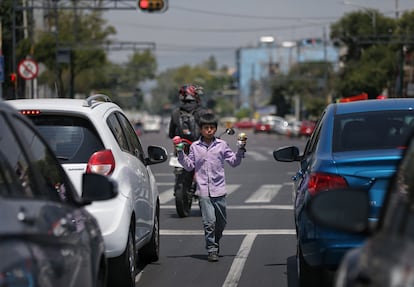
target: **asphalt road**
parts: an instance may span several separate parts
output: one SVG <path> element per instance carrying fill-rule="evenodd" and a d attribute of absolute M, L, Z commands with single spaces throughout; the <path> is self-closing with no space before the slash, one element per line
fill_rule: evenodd
<path fill-rule="evenodd" d="M 161 203 L 161 243 L 160 260 L 152 264 L 139 266 L 139 274 L 136 279 L 136 286 L 178 286 L 182 287 L 193 286 L 203 287 L 228 286 L 262 286 L 297 287 L 295 254 L 296 246 L 296 238 L 293 219 L 292 190 L 291 178 L 297 168 L 297 163 L 281 163 L 274 160 L 272 153 L 278 147 L 294 144 L 300 146 L 302 151 L 305 144 L 305 139 L 290 139 L 279 135 L 255 134 L 248 132 L 247 154 L 241 165 L 235 168 L 226 167 L 228 194 L 227 198 L 228 210 L 228 224 L 221 241 L 219 262 L 212 263 L 207 261 L 202 225 L 198 204 L 194 203 L 191 215 L 186 218 L 180 218 L 176 215 L 173 193 L 174 176 L 172 168 L 167 163 L 151 166 L 157 181 Z M 141 140 L 144 146 L 153 145 L 162 145 L 172 153 L 172 144 L 163 131 L 159 133 L 143 134 Z M 224 135 L 223 139 L 227 140 L 231 147 L 235 148 L 236 136 Z"/>

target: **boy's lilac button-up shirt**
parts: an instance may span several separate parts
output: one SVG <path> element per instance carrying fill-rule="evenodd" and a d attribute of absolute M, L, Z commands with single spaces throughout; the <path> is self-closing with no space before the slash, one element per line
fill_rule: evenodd
<path fill-rule="evenodd" d="M 235 167 L 240 164 L 244 155 L 244 151 L 240 148 L 236 153 L 232 151 L 228 144 L 223 140 L 216 138 L 208 145 L 201 140 L 197 140 L 190 146 L 190 150 L 188 156 L 182 151 L 178 151 L 178 160 L 187 171 L 195 170 L 195 175 L 197 183 L 197 187 L 196 194 L 202 196 L 220 197 L 226 194 L 226 189 L 224 165 L 226 161 L 230 166 Z"/>

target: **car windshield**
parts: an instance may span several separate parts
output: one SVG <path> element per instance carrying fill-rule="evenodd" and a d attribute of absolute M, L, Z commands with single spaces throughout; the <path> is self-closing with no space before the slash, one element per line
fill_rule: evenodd
<path fill-rule="evenodd" d="M 334 121 L 333 142 L 332 151 L 336 152 L 360 150 L 385 149 L 402 148 L 405 144 L 411 128 L 414 124 L 414 114 L 410 111 L 377 111 L 375 112 L 354 113 L 336 116 Z"/>
<path fill-rule="evenodd" d="M 87 163 L 92 153 L 105 148 L 95 130 L 88 120 L 81 118 L 68 116 L 46 115 L 42 115 L 40 116 L 32 116 L 31 118 L 40 132 L 46 139 L 61 163 Z"/>

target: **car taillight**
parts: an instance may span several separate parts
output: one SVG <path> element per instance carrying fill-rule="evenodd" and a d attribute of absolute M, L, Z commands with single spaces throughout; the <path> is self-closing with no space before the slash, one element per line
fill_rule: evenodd
<path fill-rule="evenodd" d="M 115 167 L 115 160 L 114 158 L 111 150 L 100 150 L 102 151 L 95 152 L 90 158 L 87 165 L 86 172 L 87 173 L 96 173 L 104 175 L 108 175 L 111 174 Z"/>
<path fill-rule="evenodd" d="M 335 174 L 321 173 L 312 173 L 308 184 L 308 190 L 311 195 L 314 195 L 321 191 L 335 189 L 344 188 L 348 187 L 348 185 L 344 177 Z"/>

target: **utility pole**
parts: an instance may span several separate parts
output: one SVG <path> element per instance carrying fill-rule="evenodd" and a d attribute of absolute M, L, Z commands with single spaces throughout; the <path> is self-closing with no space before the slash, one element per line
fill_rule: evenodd
<path fill-rule="evenodd" d="M 399 49 L 397 58 L 398 64 L 398 72 L 396 82 L 396 93 L 397 97 L 401 97 L 403 96 L 404 74 L 404 43 L 402 43 L 400 48 Z M 399 9 L 398 0 L 395 0 L 395 15 L 397 22 L 399 18 Z"/>

